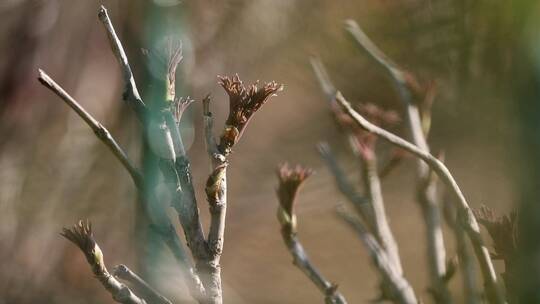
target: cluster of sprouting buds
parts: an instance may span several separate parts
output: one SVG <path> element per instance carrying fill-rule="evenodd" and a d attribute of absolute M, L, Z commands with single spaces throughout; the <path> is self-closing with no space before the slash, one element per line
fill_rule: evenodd
<path fill-rule="evenodd" d="M 374 152 L 377 137 L 373 134 L 359 127 L 336 103 L 332 103 L 331 108 L 334 117 L 339 127 L 348 135 L 355 150 L 356 150 L 364 157 L 370 157 Z M 370 103 L 356 105 L 356 110 L 374 124 L 386 129 L 392 128 L 401 122 L 401 120 L 397 112 L 390 110 L 385 110 L 374 104 Z"/>
<path fill-rule="evenodd" d="M 93 234 L 92 227 L 90 222 L 81 220 L 70 229 L 63 228 L 61 235 L 79 247 L 84 254 L 91 267 L 93 272 L 99 280 L 105 279 L 108 274 L 104 264 L 102 251 L 94 239 Z"/>
<path fill-rule="evenodd" d="M 294 213 L 294 205 L 298 191 L 305 180 L 313 174 L 313 170 L 298 165 L 292 168 L 287 164 L 283 164 L 278 167 L 277 172 L 279 183 L 277 190 L 277 194 L 280 206 L 278 209 L 278 218 L 282 226 L 282 228 L 287 230 L 286 233 L 294 233 L 296 229 L 296 221 Z"/>
<path fill-rule="evenodd" d="M 501 216 L 497 216 L 493 210 L 486 206 L 481 206 L 481 209 L 474 210 L 474 214 L 480 224 L 484 226 L 492 238 L 493 242 L 494 252 L 492 252 L 492 257 L 496 259 L 500 259 L 508 261 L 514 258 L 518 241 L 517 232 L 517 213 L 514 209 L 509 215 Z"/>
<path fill-rule="evenodd" d="M 231 148 L 239 139 L 252 116 L 268 99 L 271 96 L 283 89 L 283 85 L 273 81 L 260 87 L 258 81 L 246 88 L 243 83 L 237 75 L 231 77 L 219 77 L 219 83 L 225 90 L 229 97 L 230 109 L 225 128 L 219 142 L 219 148 L 222 153 L 226 154 L 230 153 Z"/>
<path fill-rule="evenodd" d="M 498 259 L 503 261 L 505 266 L 505 271 L 502 275 L 507 289 L 509 293 L 513 293 L 515 289 L 517 277 L 516 262 L 517 252 L 519 244 L 518 225 L 518 214 L 516 210 L 511 211 L 509 215 L 500 216 L 496 215 L 494 211 L 488 207 L 482 205 L 480 209 L 474 210 L 474 214 L 479 223 L 485 227 L 493 241 L 493 251 L 490 256 L 494 259 Z M 510 298 L 514 295 L 509 294 Z"/>

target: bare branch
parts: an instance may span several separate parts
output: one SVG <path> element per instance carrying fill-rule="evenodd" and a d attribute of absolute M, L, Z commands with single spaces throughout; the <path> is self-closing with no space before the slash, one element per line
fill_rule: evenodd
<path fill-rule="evenodd" d="M 96 278 L 111 295 L 116 302 L 126 304 L 147 304 L 144 300 L 140 298 L 126 286 L 120 282 L 109 273 L 105 265 L 102 252 L 100 248 L 94 239 L 92 230 L 91 223 L 87 221 L 85 222 L 81 220 L 70 229 L 64 227 L 61 235 L 79 247 L 84 254 Z"/>
<path fill-rule="evenodd" d="M 337 285 L 332 283 L 325 279 L 318 269 L 312 264 L 297 236 L 296 228 L 297 222 L 294 207 L 298 191 L 303 182 L 312 174 L 311 170 L 297 166 L 293 169 L 289 168 L 288 165 L 282 165 L 278 170 L 278 175 L 279 183 L 277 193 L 279 204 L 277 216 L 281 226 L 281 231 L 283 239 L 289 251 L 293 257 L 293 262 L 317 287 L 322 292 L 325 297 L 325 303 L 343 304 L 347 303 L 344 297 L 337 290 Z"/>
<path fill-rule="evenodd" d="M 116 266 L 113 272 L 114 276 L 120 279 L 128 282 L 132 284 L 133 288 L 140 293 L 142 297 L 150 303 L 155 304 L 172 304 L 172 302 L 160 294 L 145 281 L 132 271 L 126 266 L 121 264 Z"/>
<path fill-rule="evenodd" d="M 466 225 L 467 234 L 471 240 L 476 255 L 479 261 L 481 270 L 487 287 L 488 295 L 491 301 L 495 303 L 503 303 L 505 302 L 502 296 L 495 271 L 487 249 L 482 240 L 478 224 L 460 188 L 448 169 L 442 162 L 432 155 L 398 136 L 376 126 L 368 121 L 353 109 L 351 105 L 345 99 L 339 91 L 335 97 L 337 101 L 343 108 L 360 127 L 409 152 L 427 163 L 430 168 L 435 172 L 456 198 L 457 207 Z"/>
<path fill-rule="evenodd" d="M 408 282 L 395 267 L 394 263 L 390 261 L 386 250 L 380 246 L 377 240 L 360 221 L 360 220 L 343 209 L 339 207 L 338 211 L 338 215 L 342 218 L 355 230 L 367 249 L 369 254 L 373 260 L 373 263 L 383 278 L 383 282 L 388 284 L 392 293 L 391 297 L 398 303 L 407 304 L 418 304 L 414 291 Z"/>
<path fill-rule="evenodd" d="M 129 159 L 126 154 L 111 135 L 110 132 L 93 117 L 72 97 L 59 85 L 43 71 L 39 69 L 39 75 L 38 79 L 40 83 L 52 91 L 58 96 L 83 119 L 94 132 L 97 137 L 107 146 L 129 173 L 137 187 L 142 187 L 143 183 L 143 179 L 141 173 L 135 167 Z"/>
<path fill-rule="evenodd" d="M 204 130 L 208 155 L 212 164 L 212 172 L 208 178 L 205 190 L 207 197 L 211 219 L 208 237 L 208 245 L 210 256 L 210 261 L 207 266 L 210 271 L 208 280 L 212 287 L 208 291 L 210 297 L 221 297 L 222 290 L 220 274 L 220 259 L 223 249 L 226 218 L 227 196 L 227 179 L 226 170 L 228 164 L 226 158 L 219 150 L 213 134 L 213 117 L 210 111 L 210 105 L 211 99 L 208 94 L 203 100 L 203 110 Z"/>
<path fill-rule="evenodd" d="M 144 116 L 146 111 L 146 107 L 139 94 L 131 68 L 128 61 L 127 56 L 111 22 L 105 7 L 101 6 L 98 13 L 98 17 L 105 27 L 112 51 L 119 62 L 125 84 L 125 87 L 123 95 L 123 99 L 132 107 L 140 121 L 144 121 Z"/>

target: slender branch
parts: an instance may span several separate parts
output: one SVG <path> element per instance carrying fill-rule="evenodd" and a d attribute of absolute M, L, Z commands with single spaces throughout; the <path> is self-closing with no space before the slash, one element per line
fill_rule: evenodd
<path fill-rule="evenodd" d="M 292 169 L 286 165 L 282 165 L 278 170 L 279 183 L 277 193 L 279 204 L 277 215 L 281 228 L 281 232 L 283 240 L 287 248 L 293 257 L 293 264 L 301 270 L 317 287 L 322 292 L 325 297 L 325 303 L 346 304 L 346 300 L 337 290 L 337 285 L 329 282 L 311 262 L 304 248 L 298 238 L 296 228 L 297 223 L 294 208 L 297 194 L 300 187 L 307 177 L 311 175 L 313 171 L 298 166 Z"/>
<path fill-rule="evenodd" d="M 123 78 L 125 83 L 125 87 L 123 95 L 123 99 L 131 106 L 137 115 L 138 119 L 142 122 L 145 118 L 146 106 L 141 98 L 136 85 L 134 77 L 125 52 L 112 24 L 105 7 L 101 5 L 98 15 L 106 30 L 109 40 L 111 48 L 121 67 Z"/>
<path fill-rule="evenodd" d="M 486 283 L 488 298 L 495 303 L 505 303 L 498 284 L 498 280 L 487 248 L 484 244 L 481 236 L 479 226 L 462 192 L 454 178 L 446 166 L 442 162 L 432 155 L 407 141 L 373 124 L 368 121 L 352 108 L 349 102 L 348 103 L 339 91 L 335 97 L 337 101 L 350 116 L 360 127 L 409 152 L 427 163 L 428 166 L 435 172 L 456 198 L 456 202 L 459 213 L 462 217 L 467 229 L 467 233 L 472 243 L 481 268 L 482 274 Z"/>
<path fill-rule="evenodd" d="M 383 278 L 383 282 L 385 282 L 389 285 L 392 295 L 396 302 L 404 304 L 418 304 L 414 291 L 408 282 L 397 270 L 394 263 L 390 261 L 386 250 L 380 246 L 377 240 L 360 221 L 360 220 L 339 207 L 338 211 L 338 215 L 343 219 L 357 232 L 359 237 L 366 247 L 377 269 Z"/>
<path fill-rule="evenodd" d="M 362 170 L 364 185 L 366 192 L 366 196 L 371 203 L 373 214 L 374 232 L 379 240 L 382 247 L 387 253 L 388 258 L 393 264 L 397 273 L 402 275 L 403 271 L 399 254 L 398 246 L 388 223 L 382 193 L 380 181 L 378 174 L 375 154 L 373 154 L 371 158 L 365 157 L 360 157 L 363 163 Z"/>
<path fill-rule="evenodd" d="M 132 271 L 126 266 L 121 264 L 116 266 L 113 272 L 114 276 L 120 279 L 128 282 L 132 284 L 133 288 L 139 292 L 144 299 L 153 304 L 172 304 L 172 302 L 158 292 L 153 288 L 145 281 Z"/>
<path fill-rule="evenodd" d="M 116 302 L 126 304 L 146 304 L 145 300 L 139 297 L 129 288 L 120 282 L 113 276 L 109 273 L 105 265 L 102 252 L 99 246 L 94 239 L 92 230 L 91 223 L 87 221 L 85 222 L 81 220 L 70 229 L 64 227 L 61 235 L 79 247 L 85 256 L 96 278 L 111 295 Z"/>
<path fill-rule="evenodd" d="M 38 69 L 39 75 L 38 79 L 40 83 L 49 89 L 58 96 L 83 119 L 94 132 L 96 136 L 107 146 L 128 172 L 137 186 L 138 187 L 142 187 L 143 183 L 143 178 L 141 173 L 135 167 L 129 159 L 126 154 L 112 136 L 109 131 L 90 114 L 72 97 L 59 85 L 42 70 Z"/>
<path fill-rule="evenodd" d="M 437 199 L 436 184 L 429 181 L 429 173 L 428 166 L 420 160 L 418 162 L 418 199 L 422 207 L 424 219 L 427 225 L 426 230 L 428 247 L 429 267 L 431 275 L 431 280 L 434 285 L 433 289 L 437 302 L 442 303 L 452 303 L 449 291 L 443 279 L 446 272 L 446 259 L 445 249 L 441 225 L 441 214 Z M 347 30 L 358 44 L 360 48 L 366 51 L 371 59 L 383 67 L 391 77 L 406 108 L 407 117 L 409 128 L 414 144 L 425 152 L 429 153 L 429 147 L 423 131 L 422 122 L 417 104 L 413 99 L 413 95 L 409 88 L 407 80 L 413 76 L 403 71 L 384 54 L 369 38 L 362 30 L 354 20 L 346 20 L 346 26 Z"/>

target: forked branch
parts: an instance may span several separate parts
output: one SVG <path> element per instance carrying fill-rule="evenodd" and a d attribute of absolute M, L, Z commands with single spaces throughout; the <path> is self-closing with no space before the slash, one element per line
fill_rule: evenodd
<path fill-rule="evenodd" d="M 172 302 L 162 295 L 157 291 L 153 288 L 145 281 L 135 273 L 126 266 L 121 264 L 114 268 L 113 274 L 115 277 L 125 281 L 131 283 L 134 289 L 140 294 L 142 298 L 146 299 L 148 303 L 155 304 L 172 304 Z"/>

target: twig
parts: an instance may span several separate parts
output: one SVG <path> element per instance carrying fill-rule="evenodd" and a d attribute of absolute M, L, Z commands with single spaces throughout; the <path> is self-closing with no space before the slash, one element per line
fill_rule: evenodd
<path fill-rule="evenodd" d="M 317 146 L 319 152 L 324 162 L 331 172 L 340 191 L 352 204 L 363 219 L 369 224 L 371 229 L 373 226 L 373 211 L 370 205 L 370 201 L 358 193 L 354 188 L 339 165 L 327 142 L 320 142 Z"/>
<path fill-rule="evenodd" d="M 123 95 L 123 99 L 131 106 L 137 115 L 138 119 L 142 122 L 144 121 L 146 112 L 146 107 L 139 94 L 132 71 L 125 52 L 112 24 L 105 7 L 101 6 L 98 13 L 98 17 L 105 27 L 111 48 L 121 67 L 123 78 L 125 83 L 125 87 Z"/>
<path fill-rule="evenodd" d="M 105 265 L 102 252 L 100 248 L 94 239 L 90 222 L 81 220 L 75 225 L 71 229 L 63 228 L 61 235 L 78 246 L 85 256 L 96 278 L 111 295 L 116 302 L 127 304 L 146 304 L 146 302 L 138 296 L 126 286 L 120 282 L 108 272 Z"/>
<path fill-rule="evenodd" d="M 339 216 L 343 219 L 357 232 L 359 237 L 366 247 L 377 269 L 383 277 L 383 281 L 388 283 L 389 287 L 391 288 L 392 296 L 398 303 L 407 304 L 418 304 L 414 291 L 410 285 L 396 269 L 394 263 L 388 258 L 387 251 L 380 246 L 377 240 L 356 217 L 353 216 L 343 209 L 339 208 L 337 211 Z"/>
<path fill-rule="evenodd" d="M 368 121 L 353 109 L 349 102 L 348 103 L 339 91 L 335 97 L 337 101 L 343 108 L 360 127 L 409 152 L 426 162 L 429 167 L 437 174 L 442 181 L 452 192 L 455 197 L 458 210 L 466 226 L 467 233 L 472 243 L 481 268 L 482 274 L 486 283 L 488 298 L 494 303 L 506 303 L 500 290 L 497 277 L 487 248 L 484 244 L 481 236 L 479 226 L 460 188 L 448 169 L 442 162 L 432 155 L 407 141 L 373 124 Z"/>
<path fill-rule="evenodd" d="M 296 215 L 294 211 L 294 207 L 298 190 L 307 177 L 313 174 L 311 170 L 297 166 L 293 169 L 289 168 L 288 165 L 283 165 L 277 170 L 279 182 L 277 192 L 279 204 L 277 216 L 281 226 L 281 232 L 284 243 L 293 257 L 293 264 L 301 270 L 317 287 L 322 292 L 325 297 L 325 303 L 346 304 L 346 300 L 337 290 L 337 285 L 329 282 L 311 262 L 297 236 L 296 225 Z"/>
<path fill-rule="evenodd" d="M 162 295 L 153 288 L 145 281 L 132 271 L 126 266 L 121 264 L 116 266 L 113 272 L 114 276 L 120 279 L 128 282 L 132 284 L 134 289 L 140 293 L 143 298 L 152 304 L 172 304 L 172 302 Z"/>
<path fill-rule="evenodd" d="M 429 171 L 427 165 L 423 162 L 419 160 L 418 165 L 418 199 L 422 207 L 424 219 L 426 223 L 426 229 L 428 249 L 429 266 L 433 288 L 437 302 L 442 303 L 452 303 L 449 291 L 443 279 L 446 272 L 446 259 L 445 249 L 441 225 L 441 214 L 439 204 L 437 203 L 436 184 L 429 181 Z M 346 20 L 346 28 L 360 47 L 368 53 L 370 58 L 383 67 L 391 77 L 406 108 L 408 122 L 409 128 L 414 144 L 425 152 L 429 153 L 429 147 L 423 131 L 422 122 L 417 104 L 413 99 L 413 95 L 408 86 L 407 79 L 413 76 L 403 71 L 384 54 L 369 38 L 362 30 L 354 20 Z"/>
<path fill-rule="evenodd" d="M 38 69 L 39 74 L 38 81 L 58 96 L 83 119 L 94 132 L 96 136 L 107 146 L 128 172 L 137 186 L 138 187 L 142 187 L 143 183 L 143 179 L 141 173 L 135 167 L 129 159 L 126 154 L 111 135 L 110 132 L 93 117 L 72 97 L 59 85 L 42 70 Z"/>

